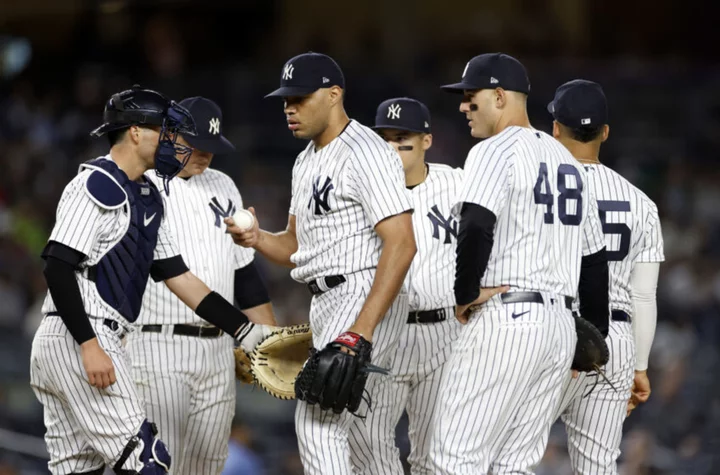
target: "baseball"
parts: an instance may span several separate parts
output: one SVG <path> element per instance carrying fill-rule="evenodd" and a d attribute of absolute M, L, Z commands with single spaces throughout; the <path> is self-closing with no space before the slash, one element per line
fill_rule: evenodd
<path fill-rule="evenodd" d="M 253 226 L 254 220 L 253 214 L 249 211 L 245 209 L 239 209 L 232 217 L 234 222 L 237 227 L 244 231 L 249 229 Z"/>

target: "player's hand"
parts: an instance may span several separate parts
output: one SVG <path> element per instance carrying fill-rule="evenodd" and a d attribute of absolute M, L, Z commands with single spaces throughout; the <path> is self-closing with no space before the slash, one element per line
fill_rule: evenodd
<path fill-rule="evenodd" d="M 626 413 L 626 417 L 629 417 L 632 412 L 637 406 L 637 404 L 633 397 L 631 396 L 628 401 Z"/>
<path fill-rule="evenodd" d="M 81 344 L 81 357 L 85 371 L 88 376 L 90 385 L 100 389 L 104 389 L 116 382 L 115 370 L 111 359 L 99 345 L 96 337 Z"/>
<path fill-rule="evenodd" d="M 269 325 L 255 324 L 250 322 L 245 326 L 240 328 L 239 333 L 236 335 L 235 340 L 244 351 L 249 354 L 253 353 L 256 346 L 273 332 L 279 329 L 279 327 Z"/>
<path fill-rule="evenodd" d="M 646 371 L 635 371 L 634 381 L 632 386 L 630 399 L 628 402 L 628 406 L 627 415 L 629 416 L 632 410 L 636 408 L 640 404 L 647 402 L 651 392 L 651 387 Z"/>
<path fill-rule="evenodd" d="M 242 247 L 251 248 L 255 247 L 258 243 L 261 235 L 258 220 L 255 211 L 253 207 L 249 207 L 248 209 L 252 214 L 254 218 L 252 226 L 249 229 L 243 230 L 236 226 L 234 220 L 230 217 L 224 219 L 224 222 L 227 226 L 227 230 L 231 235 L 234 242 Z"/>
<path fill-rule="evenodd" d="M 509 291 L 510 287 L 508 286 L 499 286 L 501 287 L 485 288 L 481 288 L 479 296 L 472 303 L 465 305 L 456 305 L 456 317 L 462 324 L 466 324 L 468 321 L 470 316 L 477 307 L 486 302 L 495 295 Z"/>

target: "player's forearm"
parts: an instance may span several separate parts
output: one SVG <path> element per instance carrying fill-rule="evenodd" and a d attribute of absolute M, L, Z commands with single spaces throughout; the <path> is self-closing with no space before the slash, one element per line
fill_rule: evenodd
<path fill-rule="evenodd" d="M 275 326 L 277 325 L 271 302 L 269 302 L 250 308 L 242 309 L 242 312 L 248 317 L 250 321 L 256 324 L 272 325 Z"/>
<path fill-rule="evenodd" d="M 85 310 L 74 268 L 69 264 L 53 257 L 47 257 L 44 273 L 50 293 L 58 313 L 76 342 L 81 344 L 96 337 Z"/>
<path fill-rule="evenodd" d="M 417 250 L 413 232 L 394 236 L 390 239 L 385 240 L 374 278 L 373 284 L 366 300 L 353 327 L 353 331 L 361 334 L 370 339 L 375 329 L 389 309 L 402 287 L 405 277 Z"/>
<path fill-rule="evenodd" d="M 604 248 L 594 254 L 583 256 L 581 266 L 580 278 L 578 291 L 580 315 L 595 326 L 605 338 L 608 334 L 610 313 L 609 304 L 609 274 L 606 249 Z"/>
<path fill-rule="evenodd" d="M 632 294 L 633 308 L 633 327 L 636 346 L 636 371 L 645 371 L 648 367 L 650 353 L 656 327 L 657 317 L 656 291 L 659 272 L 659 263 L 637 263 L 633 269 L 630 282 Z"/>
<path fill-rule="evenodd" d="M 260 253 L 269 260 L 275 264 L 294 269 L 295 265 L 289 258 L 298 250 L 298 244 L 295 234 L 287 230 L 276 233 L 271 233 L 260 229 L 260 235 L 255 248 Z"/>
<path fill-rule="evenodd" d="M 236 336 L 248 322 L 248 318 L 238 309 L 218 294 L 214 292 L 196 276 L 188 271 L 178 276 L 165 280 L 166 285 L 172 292 L 201 318 L 211 323 L 232 336 Z"/>
<path fill-rule="evenodd" d="M 196 310 L 201 301 L 211 293 L 211 289 L 190 271 L 187 271 L 182 274 L 172 278 L 165 280 L 166 286 L 186 305 L 194 311 Z"/>
<path fill-rule="evenodd" d="M 464 203 L 462 207 L 456 252 L 456 272 L 454 288 L 455 297 L 457 305 L 467 305 L 474 301 L 480 294 L 480 283 L 488 264 L 493 245 L 493 237 L 496 218 L 494 214 L 487 209 L 472 203 Z"/>

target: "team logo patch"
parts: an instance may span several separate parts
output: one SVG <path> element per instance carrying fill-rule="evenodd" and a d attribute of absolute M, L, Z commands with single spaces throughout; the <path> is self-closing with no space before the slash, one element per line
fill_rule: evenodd
<path fill-rule="evenodd" d="M 209 122 L 209 133 L 216 135 L 220 133 L 220 122 L 219 118 L 211 118 Z"/>
<path fill-rule="evenodd" d="M 440 211 L 437 205 L 434 205 L 431 210 L 427 215 L 433 226 L 433 238 L 440 240 L 440 230 L 441 228 L 445 230 L 444 240 L 444 244 L 450 244 L 452 241 L 452 237 L 457 238 L 458 224 L 456 220 L 451 216 L 445 218 Z"/>
<path fill-rule="evenodd" d="M 223 218 L 230 217 L 236 212 L 236 208 L 232 200 L 228 199 L 228 203 L 227 207 L 223 208 L 219 201 L 217 197 L 212 197 L 210 203 L 207 203 L 214 214 L 215 218 L 215 226 L 219 228 L 221 227 L 221 223 Z"/>
<path fill-rule="evenodd" d="M 394 119 L 399 119 L 400 117 L 401 108 L 400 104 L 391 104 L 388 108 L 387 118 Z"/>
<path fill-rule="evenodd" d="M 317 176 L 313 184 L 312 196 L 311 197 L 308 204 L 308 209 L 310 209 L 314 202 L 314 215 L 322 215 L 330 211 L 329 198 L 329 193 L 334 187 L 330 177 L 326 177 L 324 182 L 321 186 L 321 176 Z"/>

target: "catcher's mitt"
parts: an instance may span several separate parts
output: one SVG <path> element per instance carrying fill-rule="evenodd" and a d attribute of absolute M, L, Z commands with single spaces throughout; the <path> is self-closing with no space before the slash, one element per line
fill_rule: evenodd
<path fill-rule="evenodd" d="M 609 359 L 609 350 L 606 341 L 598 329 L 591 323 L 581 317 L 574 316 L 577 336 L 577 341 L 575 353 L 571 368 L 581 372 L 586 372 L 597 371 L 601 373 L 601 367 L 605 365 Z"/>
<path fill-rule="evenodd" d="M 295 395 L 294 383 L 309 355 L 312 347 L 312 334 L 308 323 L 280 328 L 273 332 L 258 344 L 250 357 L 250 372 L 255 383 L 271 395 L 280 399 L 294 399 Z"/>
<path fill-rule="evenodd" d="M 372 349 L 372 344 L 360 335 L 352 332 L 345 332 L 327 345 L 321 351 L 314 350 L 299 374 L 295 383 L 295 392 L 297 399 L 305 401 L 310 405 L 319 404 L 322 409 L 331 409 L 338 415 L 346 409 L 355 415 L 362 400 L 369 371 L 387 374 L 388 371 L 370 364 L 370 357 Z"/>

